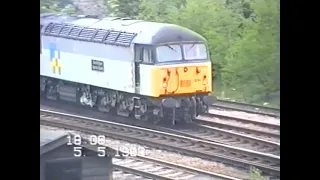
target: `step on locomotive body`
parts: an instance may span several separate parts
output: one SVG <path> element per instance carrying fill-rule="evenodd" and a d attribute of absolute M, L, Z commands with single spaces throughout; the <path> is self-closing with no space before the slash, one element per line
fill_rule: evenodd
<path fill-rule="evenodd" d="M 168 121 L 174 125 L 176 121 L 191 122 L 193 118 L 208 110 L 208 106 L 216 100 L 210 94 L 213 88 L 211 63 L 206 41 L 202 36 L 188 29 L 177 25 L 109 17 L 100 19 L 87 16 L 75 16 L 56 14 L 40 14 L 40 95 L 49 99 L 67 101 L 89 106 L 104 112 L 114 112 L 122 116 L 129 116 L 146 121 L 150 120 L 156 123 L 160 121 Z"/>

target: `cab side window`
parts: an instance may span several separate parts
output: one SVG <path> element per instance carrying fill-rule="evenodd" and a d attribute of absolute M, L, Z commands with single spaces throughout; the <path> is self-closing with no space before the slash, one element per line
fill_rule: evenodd
<path fill-rule="evenodd" d="M 141 63 L 150 64 L 152 63 L 152 52 L 150 47 L 149 46 L 141 45 L 135 45 L 135 60 L 137 61 L 141 61 Z"/>
<path fill-rule="evenodd" d="M 135 47 L 135 61 L 139 61 L 143 60 L 143 46 L 139 45 L 136 44 Z"/>
<path fill-rule="evenodd" d="M 151 52 L 150 48 L 143 48 L 143 63 L 147 63 L 148 64 L 152 63 L 151 58 L 152 60 L 151 56 Z"/>

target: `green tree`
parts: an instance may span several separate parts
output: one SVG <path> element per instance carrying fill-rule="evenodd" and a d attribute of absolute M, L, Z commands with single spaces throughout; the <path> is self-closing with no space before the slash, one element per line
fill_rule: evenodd
<path fill-rule="evenodd" d="M 279 2 L 276 0 L 261 0 L 257 1 L 253 0 L 251 4 L 254 16 L 252 20 L 245 22 L 245 29 L 242 34 L 242 38 L 238 39 L 228 51 L 226 58 L 227 63 L 225 67 L 223 75 L 225 83 L 227 89 L 235 89 L 238 98 L 242 98 L 248 101 L 261 101 L 266 100 L 267 97 L 273 93 L 280 90 L 278 80 L 279 73 L 276 73 L 280 63 L 280 25 L 279 20 L 280 22 L 279 13 L 280 15 Z"/>
<path fill-rule="evenodd" d="M 280 16 L 279 1 L 275 0 L 243 0 L 239 1 L 233 0 L 203 0 L 199 1 L 195 0 L 174 0 L 170 1 L 158 0 L 142 0 L 140 6 L 139 18 L 152 21 L 172 23 L 181 25 L 201 34 L 208 40 L 209 49 L 214 66 L 217 74 L 216 85 L 219 91 L 225 93 L 227 97 L 250 102 L 261 101 L 266 100 L 272 93 L 280 91 L 279 81 L 280 45 L 280 31 L 279 26 Z"/>
<path fill-rule="evenodd" d="M 212 59 L 214 59 L 214 62 L 220 64 L 224 64 L 224 58 L 230 45 L 238 38 L 239 28 L 237 27 L 241 24 L 243 17 L 239 16 L 232 11 L 226 7 L 223 1 L 207 0 L 198 1 L 196 0 L 185 0 L 185 6 L 176 7 L 176 3 L 177 4 L 175 0 L 169 2 L 160 0 L 157 4 L 153 4 L 155 0 L 144 0 L 141 4 L 142 8 L 141 9 L 140 17 L 144 19 L 177 24 L 192 29 L 192 30 L 201 34 L 207 39 L 212 53 Z"/>
<path fill-rule="evenodd" d="M 123 17 L 128 17 L 145 20 L 177 24 L 188 28 L 204 36 L 207 40 L 211 59 L 214 65 L 216 77 L 215 82 L 216 96 L 223 94 L 227 97 L 248 102 L 256 102 L 269 101 L 274 94 L 279 94 L 280 90 L 280 4 L 279 0 L 176 0 L 105 0 L 108 8 L 111 15 Z M 72 14 L 77 12 L 73 8 L 69 9 L 64 8 L 66 3 L 58 0 L 40 0 L 40 12 L 59 12 Z"/>
<path fill-rule="evenodd" d="M 138 16 L 139 12 L 139 10 L 140 0 L 107 0 L 106 3 L 109 11 L 111 15 L 115 16 L 124 17 L 136 18 Z"/>
<path fill-rule="evenodd" d="M 191 29 L 196 32 L 203 35 L 208 41 L 212 59 L 218 75 L 216 77 L 221 87 L 223 83 L 220 69 L 226 65 L 225 57 L 229 49 L 240 37 L 239 35 L 241 30 L 239 27 L 245 19 L 233 9 L 227 6 L 224 1 L 208 0 L 196 1 L 198 0 L 187 0 L 180 4 L 179 5 L 179 0 L 167 1 L 158 1 L 155 5 L 153 0 L 144 0 L 141 4 L 142 8 L 140 14 L 141 18 L 163 22 L 178 24 Z"/>
<path fill-rule="evenodd" d="M 64 7 L 68 4 L 71 4 L 71 1 L 52 0 L 40 0 L 40 13 L 60 13 L 73 14 L 77 14 L 77 12 L 75 8 L 73 7 L 66 8 Z"/>
<path fill-rule="evenodd" d="M 139 15 L 139 19 L 154 21 L 159 22 L 169 22 L 170 24 L 170 20 L 168 18 L 169 15 L 173 13 L 178 12 L 183 6 L 185 2 L 185 0 L 173 0 L 169 1 L 165 0 L 142 0 L 140 5 L 139 8 L 140 10 Z"/>

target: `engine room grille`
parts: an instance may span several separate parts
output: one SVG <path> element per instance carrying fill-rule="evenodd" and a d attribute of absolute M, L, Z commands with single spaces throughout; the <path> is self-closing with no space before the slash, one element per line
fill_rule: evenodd
<path fill-rule="evenodd" d="M 48 36 L 52 36 L 65 38 L 77 40 L 82 41 L 101 43 L 112 45 L 124 46 L 126 47 L 130 46 L 132 41 L 136 35 L 136 33 L 131 33 L 119 31 L 112 30 L 100 29 L 86 27 L 82 27 L 82 26 L 63 23 L 64 24 L 58 23 L 49 23 L 46 27 L 44 31 L 44 34 Z"/>

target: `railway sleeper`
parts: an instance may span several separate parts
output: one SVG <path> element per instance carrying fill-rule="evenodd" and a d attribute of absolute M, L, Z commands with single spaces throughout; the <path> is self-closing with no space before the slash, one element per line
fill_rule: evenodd
<path fill-rule="evenodd" d="M 174 125 L 177 123 L 191 123 L 194 118 L 201 114 L 208 112 L 208 107 L 211 102 L 205 96 L 199 95 L 180 96 L 156 98 L 150 97 L 118 91 L 82 84 L 41 76 L 40 77 L 40 96 L 52 100 L 61 101 L 65 101 L 91 107 L 89 108 L 94 108 L 101 112 L 113 114 L 126 117 L 131 117 L 138 120 L 147 121 L 156 124 L 160 122 L 167 123 Z"/>

